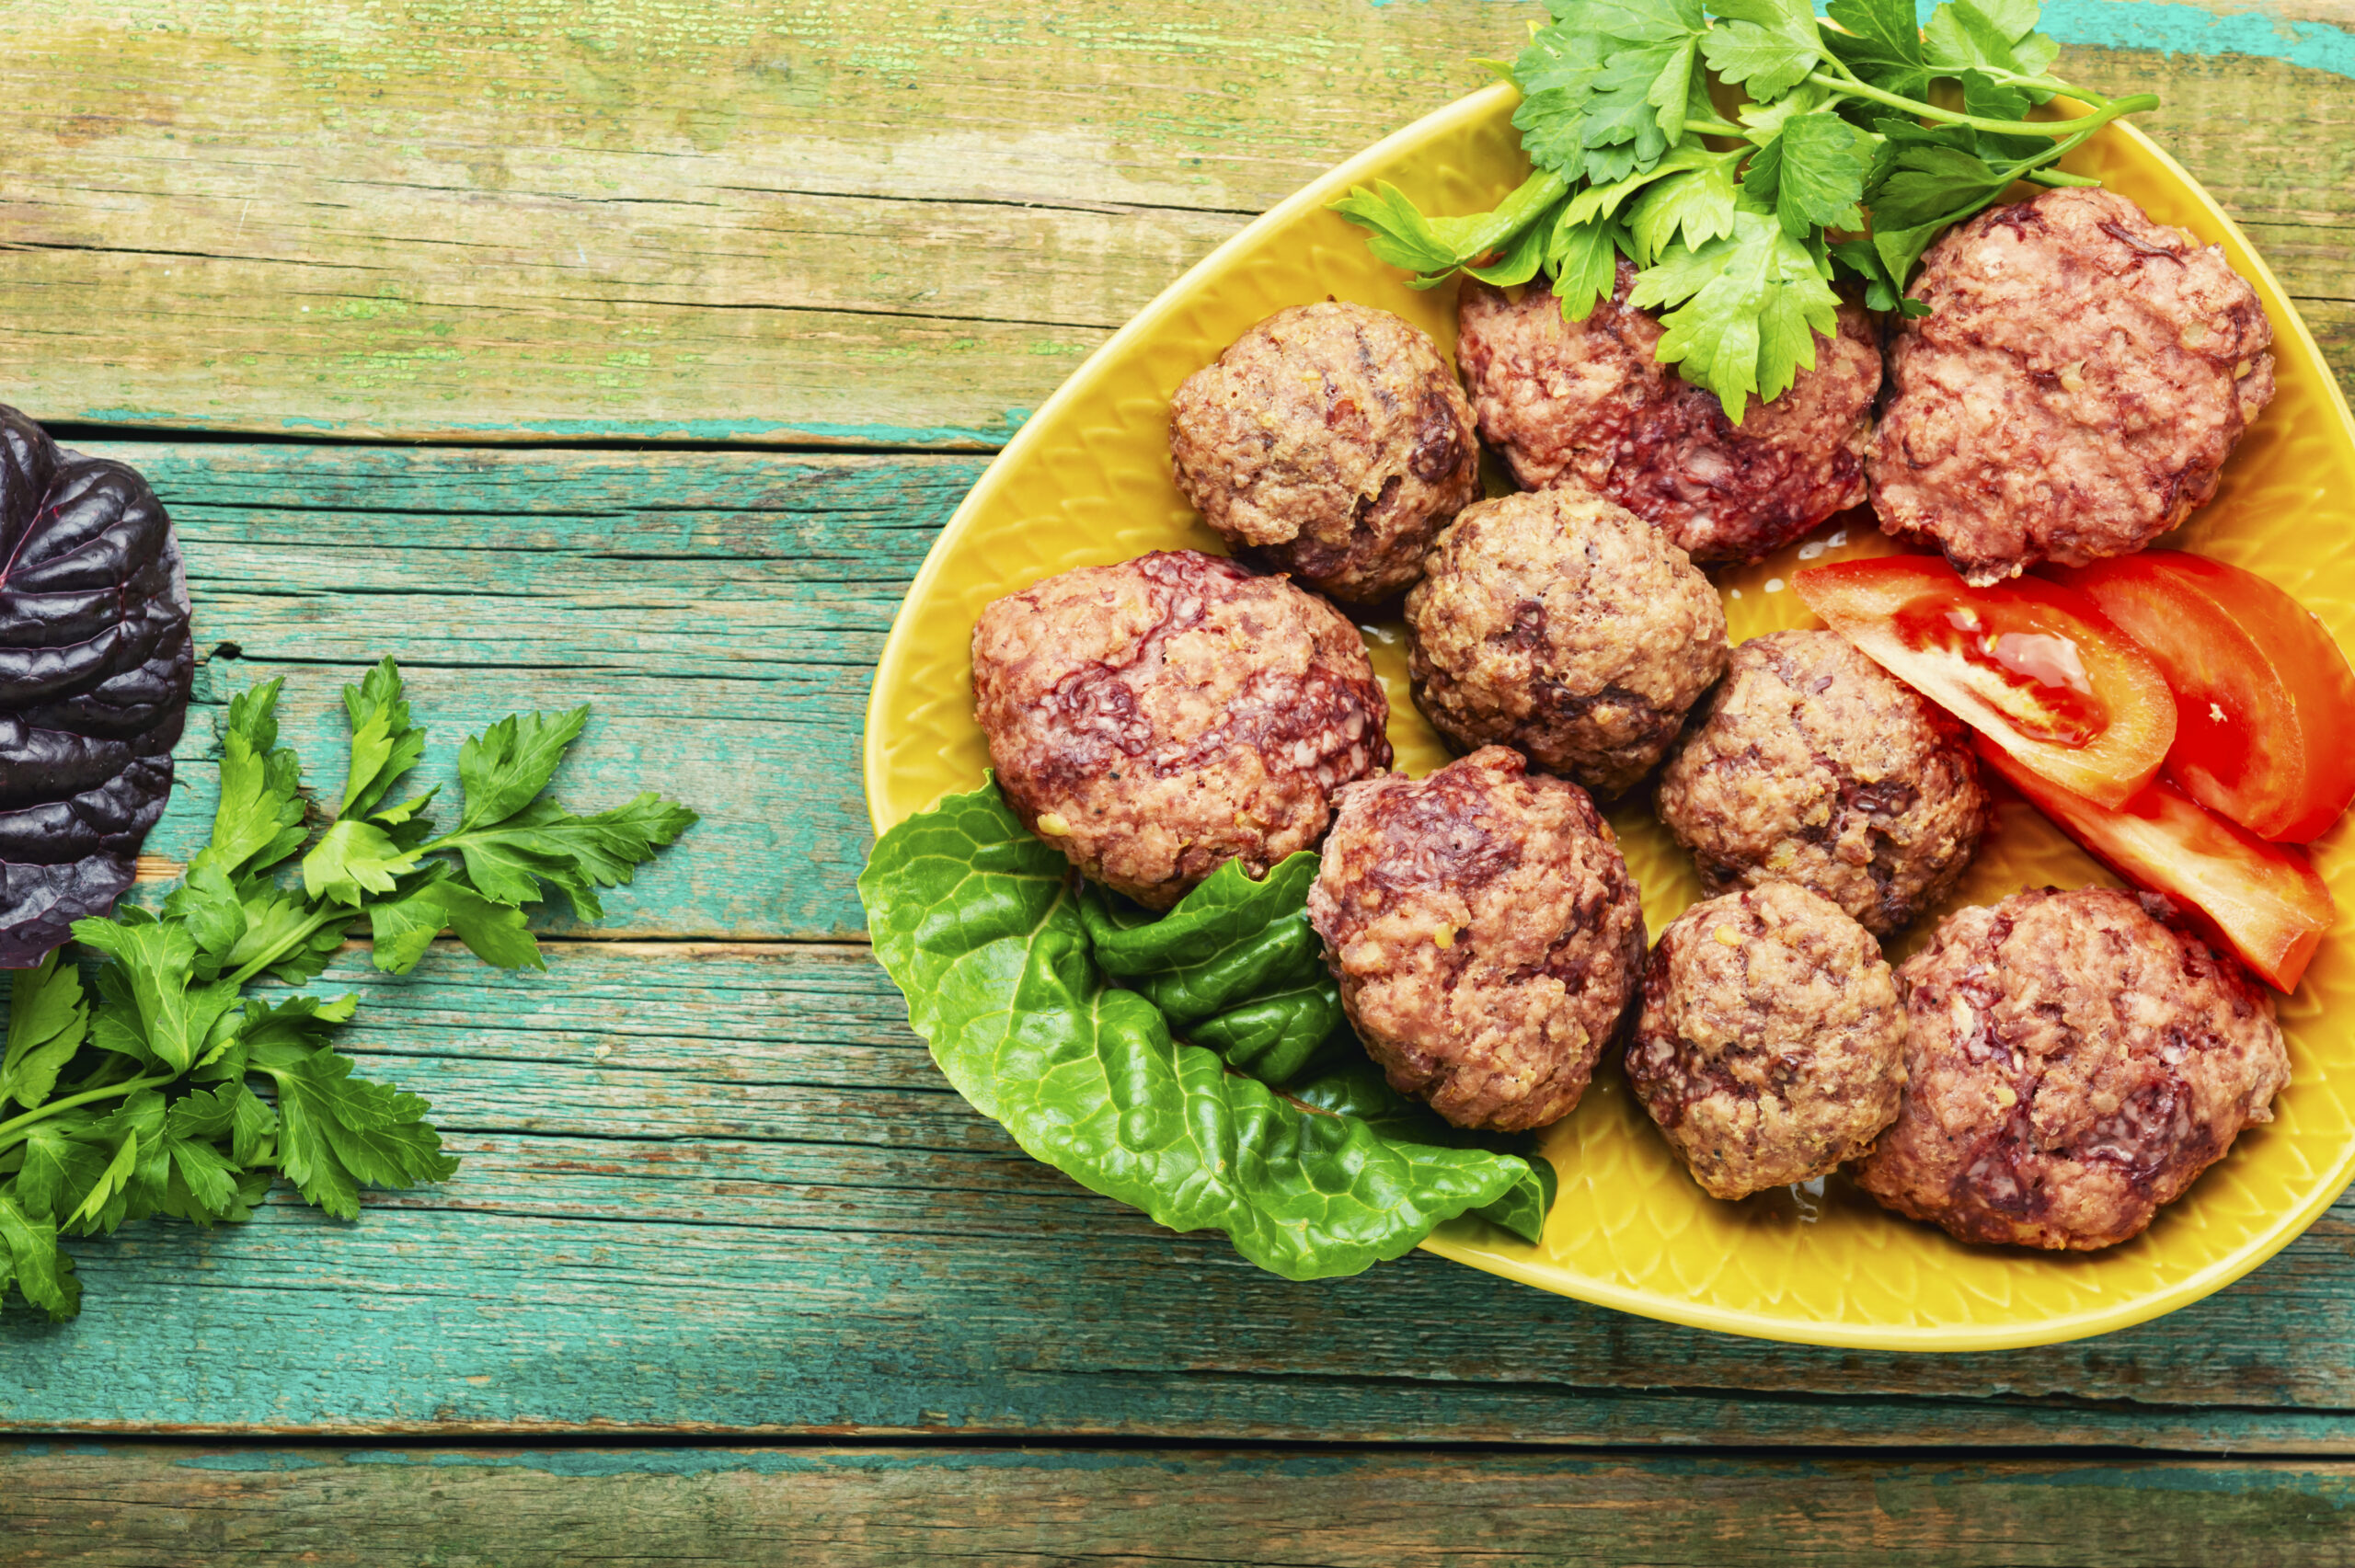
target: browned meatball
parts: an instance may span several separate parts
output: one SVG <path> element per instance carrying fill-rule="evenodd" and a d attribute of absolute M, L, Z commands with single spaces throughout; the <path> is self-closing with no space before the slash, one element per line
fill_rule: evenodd
<path fill-rule="evenodd" d="M 1975 853 L 1986 817 L 1987 799 L 1960 726 L 1832 632 L 1786 630 L 1736 647 L 1726 679 L 1662 773 L 1655 801 L 1659 816 L 1694 856 L 1704 885 L 1712 894 L 1776 880 L 1796 883 L 1832 900 L 1876 934 L 1894 932 L 1949 893 Z"/>
<path fill-rule="evenodd" d="M 1494 741 L 1514 745 L 1543 769 L 1577 780 L 1605 797 L 1619 794 L 1648 773 L 1674 738 L 1687 710 L 1726 667 L 1726 622 L 1718 594 L 1674 545 L 1626 509 L 1579 490 L 1516 494 L 1469 507 L 1442 537 L 1428 564 L 1428 576 L 1407 598 L 1409 670 L 1417 706 L 1461 750 Z"/>
<path fill-rule="evenodd" d="M 1419 576 L 1423 554 L 1438 529 L 1477 494 L 1478 446 L 1468 404 L 1452 372 L 1426 334 L 1396 315 L 1361 305 L 1328 302 L 1282 310 L 1260 322 L 1178 388 L 1172 404 L 1170 443 L 1179 487 L 1212 527 L 1237 548 L 1249 548 L 1310 587 L 1351 602 L 1372 602 L 1404 590 Z"/>
<path fill-rule="evenodd" d="M 1002 792 L 1023 821 L 1086 875 L 1155 909 L 1166 909 L 1226 860 L 1238 859 L 1253 876 L 1324 837 L 1337 788 L 1388 765 L 1387 705 L 1356 629 L 1329 605 L 1279 578 L 1256 576 L 1234 561 L 1190 551 L 1154 553 L 1120 565 L 1072 570 L 989 604 L 974 627 L 972 653 L 977 708 Z"/>
<path fill-rule="evenodd" d="M 2134 896 L 2113 889 L 2028 892 L 1947 917 L 1929 945 L 1897 971 L 1909 1013 L 1908 1078 L 1899 1117 L 1855 1174 L 1882 1204 L 1970 1241 L 2093 1251 L 2136 1236 L 2251 1124 L 2270 1120 L 2269 1104 L 2289 1072 L 2271 999 L 2236 965 L 2155 917 Z"/>
<path fill-rule="evenodd" d="M 1424 1099 L 1446 1120 L 1465 1127 L 1518 1130 L 1545 1126 L 1569 1114 L 1628 1010 L 1642 965 L 1645 935 L 1637 890 L 1610 830 L 1583 789 L 1561 780 L 1528 773 L 1517 752 L 1490 746 L 1417 781 L 1395 774 L 1345 787 L 1307 910 L 1338 981 L 1346 1013 L 1395 1089 Z"/>
<path fill-rule="evenodd" d="M 1868 317 L 1853 304 L 1841 306 L 1837 337 L 1815 336 L 1815 365 L 1771 404 L 1751 401 L 1740 426 L 1728 419 L 1717 398 L 1654 359 L 1662 328 L 1649 314 L 1626 303 L 1636 269 L 1622 259 L 1614 295 L 1580 322 L 1565 321 L 1558 301 L 1544 289 L 1531 289 L 1516 301 L 1496 289 L 1467 280 L 1460 297 L 1458 353 L 1483 438 L 1502 455 L 1525 488 L 1577 484 L 1604 496 L 1656 524 L 1697 564 L 1756 561 L 1839 511 L 1867 499 L 1863 459 L 1869 441 L 1871 406 L 1882 375 L 1878 335 Z"/>
<path fill-rule="evenodd" d="M 2270 326 L 2254 292 L 2213 246 L 2151 221 L 2131 200 L 2104 189 L 2067 189 L 1985 212 L 1946 235 L 1926 253 L 1913 292 L 1934 309 L 1896 331 L 1890 348 L 1890 397 L 1867 466 L 1883 529 L 1940 548 L 1967 581 L 1990 584 L 2046 560 L 2071 566 L 2136 551 L 2212 497 L 2223 462 L 2275 390 Z"/>
<path fill-rule="evenodd" d="M 1792 884 L 1772 882 L 1694 905 L 1668 926 L 1654 947 L 1645 977 L 1641 1014 L 1625 1061 L 1635 1092 L 1703 1188 L 1717 1198 L 1737 1199 L 1767 1188 L 1813 1179 L 1866 1152 L 1898 1112 L 1906 1020 L 1893 978 L 1872 936 L 1836 906 Z"/>

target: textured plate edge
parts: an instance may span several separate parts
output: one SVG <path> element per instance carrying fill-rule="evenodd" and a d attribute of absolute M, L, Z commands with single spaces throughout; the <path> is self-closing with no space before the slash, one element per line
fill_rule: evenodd
<path fill-rule="evenodd" d="M 1419 1245 L 1437 1256 L 1547 1292 L 1648 1318 L 1737 1336 L 1826 1347 L 1920 1353 L 1954 1353 L 2033 1347 L 2086 1338 L 2139 1325 L 2205 1299 L 2249 1274 L 2309 1230 L 2355 1176 L 2355 1140 L 2350 1140 L 2307 1203 L 2277 1230 L 2164 1290 L 2114 1306 L 2019 1325 L 1883 1326 L 1762 1314 L 1625 1288 L 1586 1276 L 1565 1276 L 1559 1265 L 1435 1232 Z M 863 715 L 862 777 L 871 824 L 879 837 L 903 818 L 886 809 L 888 758 L 878 723 L 882 699 L 908 658 L 901 624 L 944 568 L 944 563 L 1023 456 L 1046 437 L 1055 414 L 1088 395 L 1121 349 L 1157 328 L 1199 280 L 1219 272 L 1268 233 L 1319 210 L 1390 162 L 1396 154 L 1484 116 L 1519 94 L 1511 85 L 1499 82 L 1422 117 L 1337 165 L 1225 240 L 1160 292 L 1076 369 L 995 457 L 944 527 L 896 610 Z M 2312 360 L 2326 366 L 2324 380 L 2345 441 L 2355 448 L 2355 414 L 2293 301 L 2246 235 L 2198 180 L 2136 126 L 2118 120 L 2107 129 L 2127 137 L 2182 185 L 2239 253 L 2236 259 L 2278 305 L 2277 334 L 2284 321 Z"/>

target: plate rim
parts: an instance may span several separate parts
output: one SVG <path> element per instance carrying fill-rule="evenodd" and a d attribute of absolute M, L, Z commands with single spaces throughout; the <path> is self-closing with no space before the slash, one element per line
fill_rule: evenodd
<path fill-rule="evenodd" d="M 1580 1276 L 1578 1290 L 1468 1233 L 1478 1222 L 1450 1221 L 1418 1244 L 1437 1256 L 1553 1294 L 1658 1321 L 1743 1337 L 1828 1347 L 1924 1353 L 1987 1351 L 2047 1345 L 2123 1330 L 2191 1305 L 2246 1276 L 2303 1235 L 2338 1197 L 2355 1173 L 2355 1138 L 2349 1139 L 2304 1206 L 2244 1248 L 2164 1288 L 2120 1302 L 2018 1324 L 1878 1324 L 1775 1318 Z M 1065 406 L 1081 401 L 1120 349 L 1152 332 L 1179 307 L 1197 281 L 1217 272 L 1269 232 L 1324 208 L 1353 184 L 1367 184 L 1400 153 L 1491 114 L 1522 96 L 1511 83 L 1498 82 L 1428 113 L 1338 163 L 1243 227 L 1170 282 L 1075 369 L 991 460 L 936 539 L 896 608 L 862 715 L 862 783 L 873 830 L 879 837 L 892 826 L 881 806 L 888 776 L 888 750 L 879 737 L 884 698 L 910 656 L 902 630 L 911 607 L 932 587 L 961 537 Z M 2177 179 L 2246 261 L 2247 271 L 2283 303 L 2274 331 L 2293 336 L 2315 361 L 2328 367 L 2311 331 L 2263 256 L 2202 184 L 2137 126 L 2118 120 L 2104 132 L 2123 135 Z M 2355 416 L 2336 376 L 2326 372 L 2326 408 L 2335 412 L 2344 444 L 2355 451 Z"/>

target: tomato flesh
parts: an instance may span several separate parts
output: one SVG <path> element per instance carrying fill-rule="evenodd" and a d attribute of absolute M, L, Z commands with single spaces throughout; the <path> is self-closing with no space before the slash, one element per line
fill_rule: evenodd
<path fill-rule="evenodd" d="M 1809 609 L 1876 662 L 1969 724 L 2029 771 L 2108 807 L 2121 806 L 2150 782 L 2167 754 L 2177 731 L 2177 704 L 2158 667 L 2083 594 L 2034 578 L 1972 589 L 1939 558 L 1907 555 L 1813 567 L 1796 572 L 1793 585 Z"/>
<path fill-rule="evenodd" d="M 2355 671 L 2326 628 L 2285 591 L 2256 574 L 2211 559 L 2177 551 L 2148 551 L 2081 568 L 2051 571 L 2052 578 L 2084 593 L 2151 655 L 2177 696 L 2179 722 L 2166 770 L 2191 797 L 2266 839 L 2305 843 L 2327 830 L 2355 796 Z"/>
<path fill-rule="evenodd" d="M 2265 841 L 2203 807 L 2163 777 L 2115 810 L 2056 786 L 1982 738 L 1977 746 L 1984 761 L 2080 844 L 2131 882 L 2176 900 L 2215 944 L 2236 956 L 2269 984 L 2284 992 L 2294 990 L 2337 914 L 2327 888 L 2303 850 Z"/>

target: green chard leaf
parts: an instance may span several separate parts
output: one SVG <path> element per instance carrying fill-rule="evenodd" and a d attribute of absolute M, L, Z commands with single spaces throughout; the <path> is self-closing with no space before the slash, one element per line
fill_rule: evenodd
<path fill-rule="evenodd" d="M 1310 1109 L 1226 1067 L 1212 1050 L 1177 1043 L 1163 1013 L 1140 993 L 1109 986 L 1094 959 L 1088 924 L 1061 855 L 1036 841 L 988 784 L 901 823 L 879 840 L 859 883 L 879 958 L 909 1000 L 911 1018 L 946 1075 L 977 1109 L 1003 1124 L 1028 1153 L 1178 1230 L 1218 1227 L 1248 1260 L 1295 1280 L 1350 1274 L 1406 1252 L 1443 1219 L 1499 1204 L 1537 1175 L 1520 1157 L 1385 1137 L 1362 1118 Z M 1144 942 L 1123 932 L 1116 944 Z"/>
<path fill-rule="evenodd" d="M 1814 335 L 1835 333 L 1837 301 L 1825 275 L 1829 269 L 1804 242 L 1791 237 L 1773 217 L 1745 210 L 1737 212 L 1734 233 L 1696 249 L 1678 245 L 1638 276 L 1630 300 L 1639 307 L 1675 306 L 1660 316 L 1664 332 L 1656 352 L 1660 362 L 1678 364 L 1684 377 L 1717 393 L 1729 419 L 1740 424 L 1751 394 L 1769 401 L 1789 388 L 1798 371 L 1815 364 Z"/>
<path fill-rule="evenodd" d="M 61 951 L 53 951 L 32 969 L 15 971 L 10 981 L 10 1005 L 4 1053 L 0 1053 L 0 1108 L 13 1101 L 29 1112 L 51 1097 L 59 1073 L 73 1058 L 87 1035 L 88 1013 L 77 968 L 64 960 Z"/>
<path fill-rule="evenodd" d="M 1289 857 L 1256 883 L 1234 861 L 1223 864 L 1166 915 L 1158 916 L 1092 887 L 1082 887 L 1079 909 L 1097 967 L 1155 1003 L 1182 1038 L 1217 1051 L 1231 1066 L 1269 1083 L 1284 1084 L 1304 1070 L 1344 1022 L 1338 989 L 1322 963 L 1320 944 L 1307 921 L 1304 899 L 1320 864 L 1315 854 L 1304 851 Z"/>

